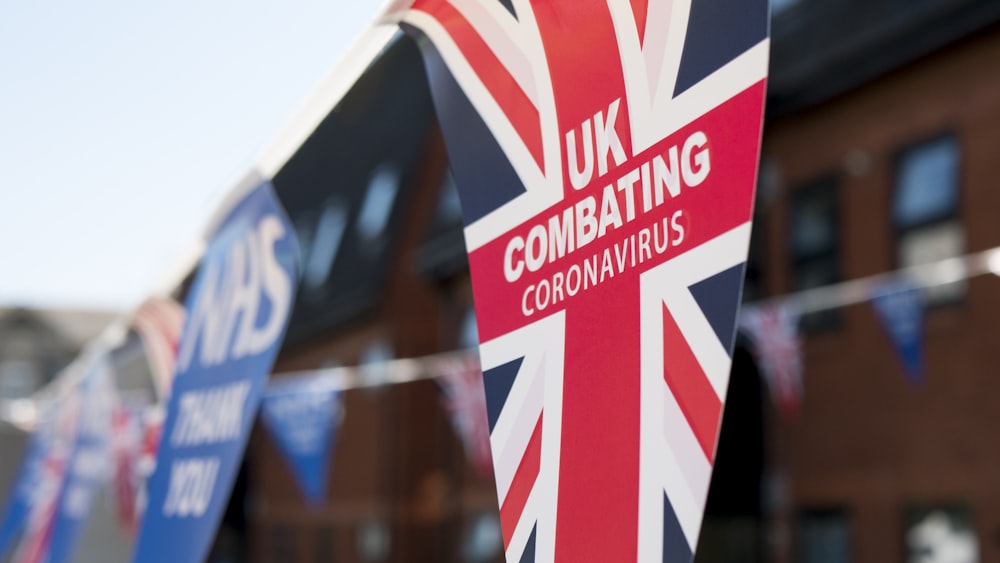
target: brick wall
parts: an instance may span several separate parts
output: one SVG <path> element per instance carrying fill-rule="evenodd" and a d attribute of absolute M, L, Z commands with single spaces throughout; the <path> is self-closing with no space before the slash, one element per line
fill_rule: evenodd
<path fill-rule="evenodd" d="M 909 385 L 870 307 L 864 303 L 843 310 L 839 327 L 806 338 L 805 399 L 800 419 L 779 424 L 774 430 L 776 448 L 772 462 L 776 472 L 787 476 L 788 501 L 782 509 L 786 516 L 804 508 L 845 508 L 851 520 L 855 561 L 872 563 L 904 560 L 903 517 L 906 507 L 923 504 L 956 503 L 969 506 L 979 538 L 982 562 L 1000 560 L 1000 453 L 995 436 L 1000 427 L 1000 379 L 996 375 L 995 351 L 1000 345 L 1000 278 L 985 276 L 971 280 L 963 300 L 929 310 L 926 329 L 926 379 L 922 388 Z M 895 269 L 895 236 L 889 220 L 895 157 L 902 148 L 945 132 L 955 133 L 960 149 L 959 218 L 964 222 L 967 252 L 1000 246 L 1000 223 L 995 217 L 1000 205 L 1000 71 L 1000 28 L 994 27 L 822 105 L 766 123 L 763 159 L 777 174 L 776 195 L 760 199 L 761 220 L 756 226 L 766 241 L 764 282 L 773 296 L 789 291 L 788 239 L 789 199 L 795 188 L 832 172 L 839 180 L 841 265 L 844 280 Z"/>

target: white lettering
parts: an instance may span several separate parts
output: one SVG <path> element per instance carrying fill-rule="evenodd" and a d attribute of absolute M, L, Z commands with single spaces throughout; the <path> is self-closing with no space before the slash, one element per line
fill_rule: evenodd
<path fill-rule="evenodd" d="M 592 195 L 577 203 L 575 207 L 576 219 L 576 248 L 581 248 L 596 239 L 598 226 L 596 216 L 596 200 Z"/>
<path fill-rule="evenodd" d="M 616 121 L 621 98 L 614 100 L 609 106 L 606 120 L 602 112 L 598 111 L 594 116 L 594 129 L 596 155 L 598 167 L 598 177 L 602 176 L 608 172 L 608 153 L 611 152 L 617 167 L 625 162 L 626 156 L 616 129 Z"/>
<path fill-rule="evenodd" d="M 571 184 L 577 191 L 587 186 L 593 176 L 593 152 L 592 129 L 590 119 L 583 121 L 581 126 L 582 132 L 582 151 L 584 163 L 582 169 L 579 168 L 574 129 L 566 133 L 566 150 L 568 161 L 568 168 Z"/>
<path fill-rule="evenodd" d="M 654 191 L 655 205 L 658 206 L 662 204 L 664 200 L 664 194 L 663 189 L 665 185 L 671 197 L 677 197 L 680 193 L 680 175 L 678 172 L 678 150 L 676 146 L 672 146 L 668 151 L 668 155 L 670 163 L 669 168 L 661 155 L 655 156 L 652 161 L 653 171 L 653 187 Z"/>
<path fill-rule="evenodd" d="M 565 256 L 568 252 L 572 252 L 575 248 L 575 241 L 573 235 L 574 225 L 572 208 L 566 208 L 563 213 L 561 226 L 559 219 L 559 215 L 554 215 L 550 218 L 548 223 L 549 239 L 549 262 L 552 262 Z"/>
<path fill-rule="evenodd" d="M 505 251 L 504 260 L 504 274 L 507 281 L 512 283 L 519 279 L 524 270 L 524 263 L 523 259 L 514 260 L 514 253 L 518 251 L 523 251 L 525 246 L 524 240 L 519 236 L 514 236 L 508 243 Z"/>
<path fill-rule="evenodd" d="M 671 227 L 675 234 L 675 238 L 670 241 L 673 246 L 679 246 L 684 240 L 686 234 L 684 225 L 680 221 L 684 214 L 682 210 L 676 210 L 671 217 Z"/>
<path fill-rule="evenodd" d="M 264 291 L 271 303 L 270 317 L 264 327 L 252 335 L 250 343 L 242 347 L 242 353 L 258 354 L 272 345 L 279 336 L 292 303 L 291 298 L 292 285 L 291 280 L 276 258 L 274 251 L 275 243 L 286 235 L 283 225 L 275 215 L 268 215 L 263 218 L 258 227 L 258 233 L 262 258 L 262 278 Z"/>
<path fill-rule="evenodd" d="M 199 517 L 204 514 L 211 500 L 215 482 L 217 477 L 220 463 L 219 458 L 195 458 L 174 461 L 171 467 L 169 486 L 165 502 L 162 508 L 162 512 L 165 517 Z"/>
<path fill-rule="evenodd" d="M 538 310 L 544 310 L 549 304 L 551 293 L 551 289 L 548 280 L 544 279 L 537 284 L 535 295 L 535 305 Z"/>
<path fill-rule="evenodd" d="M 635 196 L 635 183 L 640 180 L 640 169 L 634 169 L 618 179 L 617 185 L 618 191 L 625 193 L 626 213 L 626 222 L 630 222 L 634 220 L 636 215 Z"/>
<path fill-rule="evenodd" d="M 529 316 L 534 313 L 534 309 L 528 306 L 529 299 L 529 295 L 535 291 L 535 285 L 529 285 L 522 296 L 522 314 L 525 316 Z"/>
<path fill-rule="evenodd" d="M 600 219 L 597 236 L 602 237 L 606 234 L 608 227 L 620 228 L 623 224 L 620 210 L 614 189 L 610 184 L 605 187 L 603 194 Z"/>
<path fill-rule="evenodd" d="M 241 433 L 245 405 L 250 389 L 250 381 L 240 381 L 230 385 L 186 392 L 178 399 L 178 416 L 171 435 L 171 445 L 176 446 L 193 446 L 237 439 Z"/>
<path fill-rule="evenodd" d="M 527 237 L 525 247 L 525 263 L 529 271 L 536 272 L 543 266 L 548 256 L 548 250 L 547 248 L 548 238 L 545 227 L 539 224 L 532 227 Z"/>
<path fill-rule="evenodd" d="M 711 163 L 708 149 L 704 148 L 708 141 L 707 136 L 701 131 L 697 131 L 687 138 L 684 144 L 682 151 L 682 171 L 685 183 L 691 187 L 700 185 L 707 177 L 711 169 Z M 692 155 L 692 151 L 694 148 L 703 149 Z M 696 165 L 693 169 L 692 162 Z"/>
<path fill-rule="evenodd" d="M 259 354 L 272 345 L 279 335 L 291 304 L 291 280 L 276 258 L 274 248 L 276 242 L 285 236 L 285 228 L 275 215 L 267 215 L 261 219 L 256 228 L 234 244 L 222 264 L 217 261 L 208 261 L 200 286 L 178 357 L 179 372 L 187 371 L 194 356 L 195 349 L 200 347 L 199 361 L 204 368 L 224 363 L 228 358 L 237 359 L 249 354 Z M 269 316 L 263 327 L 257 329 L 257 318 L 260 307 L 261 287 L 270 302 Z M 220 284 L 220 268 L 224 273 Z"/>

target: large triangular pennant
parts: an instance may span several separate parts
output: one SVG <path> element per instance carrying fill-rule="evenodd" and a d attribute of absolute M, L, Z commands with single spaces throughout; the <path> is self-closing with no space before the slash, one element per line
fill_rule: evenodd
<path fill-rule="evenodd" d="M 501 518 L 507 561 L 659 561 L 675 553 L 691 558 L 700 525 L 729 371 L 741 266 L 746 258 L 759 147 L 768 50 L 766 1 L 512 0 L 413 0 L 394 2 L 386 19 L 400 22 L 419 41 L 461 200 L 478 322 Z M 691 380 L 700 382 L 694 396 L 678 390 Z M 675 424 L 678 435 L 663 435 L 667 416 Z M 675 266 L 683 262 L 698 276 Z"/>
<path fill-rule="evenodd" d="M 463 358 L 446 358 L 432 363 L 432 369 L 441 392 L 442 405 L 448 414 L 453 428 L 462 442 L 468 459 L 481 475 L 487 477 L 492 475 L 492 462 L 489 439 L 491 424 L 484 390 L 483 375 L 475 358 L 465 357 Z"/>
<path fill-rule="evenodd" d="M 265 425 L 275 439 L 306 499 L 314 505 L 322 504 L 326 497 L 328 475 L 338 430 L 343 415 L 339 391 L 332 387 L 320 376 L 283 379 L 272 383 L 265 394 L 261 407 L 261 418 Z"/>

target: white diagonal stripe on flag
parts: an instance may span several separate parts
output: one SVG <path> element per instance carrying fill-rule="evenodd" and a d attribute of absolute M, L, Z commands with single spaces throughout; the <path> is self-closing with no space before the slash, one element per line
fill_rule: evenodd
<path fill-rule="evenodd" d="M 664 415 L 664 439 L 669 450 L 673 455 L 684 476 L 684 480 L 690 490 L 697 491 L 707 491 L 710 483 L 712 466 L 705 457 L 686 419 L 669 387 L 663 385 Z M 703 509 L 703 498 L 700 503 Z"/>
<path fill-rule="evenodd" d="M 525 94 L 537 108 L 538 104 L 538 91 L 530 57 L 533 54 L 525 49 L 523 32 L 519 24 L 500 3 L 493 0 L 482 1 L 476 0 L 451 0 L 450 2 L 469 22 L 509 72 Z"/>

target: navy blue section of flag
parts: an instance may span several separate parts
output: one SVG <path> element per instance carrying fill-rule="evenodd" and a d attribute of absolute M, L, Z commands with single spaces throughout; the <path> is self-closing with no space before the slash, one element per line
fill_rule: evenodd
<path fill-rule="evenodd" d="M 537 524 L 533 529 L 527 542 L 523 553 L 518 563 L 535 563 L 535 549 L 537 530 Z"/>
<path fill-rule="evenodd" d="M 767 0 L 701 0 L 692 2 L 686 37 L 673 96 L 679 95 L 766 38 L 768 34 L 768 19 Z"/>
<path fill-rule="evenodd" d="M 504 6 L 510 13 L 512 15 L 516 17 L 515 9 L 514 8 L 511 0 L 498 0 L 500 4 Z"/>
<path fill-rule="evenodd" d="M 693 554 L 688 544 L 675 512 L 666 493 L 663 494 L 663 562 L 678 563 L 686 563 L 692 560 Z"/>
<path fill-rule="evenodd" d="M 487 400 L 487 410 L 490 432 L 494 428 L 522 364 L 523 357 L 485 371 L 483 375 L 483 379 Z"/>
<path fill-rule="evenodd" d="M 690 287 L 691 292 L 719 340 L 730 354 L 734 342 L 736 321 L 738 311 L 745 268 L 745 264 L 739 264 Z"/>

